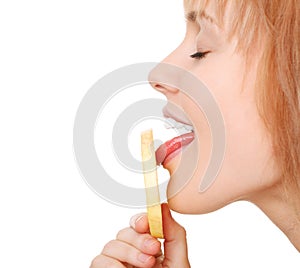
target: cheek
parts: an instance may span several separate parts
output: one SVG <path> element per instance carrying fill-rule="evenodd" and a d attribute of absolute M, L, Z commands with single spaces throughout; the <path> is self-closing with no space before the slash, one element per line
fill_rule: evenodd
<path fill-rule="evenodd" d="M 223 168 L 223 176 L 231 179 L 237 183 L 236 185 L 246 188 L 251 185 L 255 187 L 263 181 L 268 179 L 266 175 L 266 171 L 269 167 L 272 157 L 272 153 L 270 140 L 265 130 L 261 120 L 257 112 L 254 104 L 240 102 L 240 105 L 234 105 L 235 109 L 231 108 L 229 112 L 225 113 L 226 131 L 227 135 L 226 140 L 226 151 Z M 249 191 L 254 189 L 249 189 Z"/>
<path fill-rule="evenodd" d="M 247 73 L 247 77 L 244 78 L 243 58 L 236 54 L 224 54 L 219 60 L 219 65 L 214 58 L 207 60 L 205 71 L 197 70 L 199 76 L 209 88 L 218 103 L 224 119 L 226 134 L 226 151 L 224 163 L 224 177 L 231 178 L 236 182 L 255 182 L 256 177 L 259 181 L 263 175 L 263 170 L 272 157 L 270 139 L 267 135 L 261 119 L 258 113 L 255 101 L 255 69 Z"/>
<path fill-rule="evenodd" d="M 271 148 L 269 140 L 264 134 L 263 128 L 259 128 L 260 121 L 253 120 L 249 125 L 245 124 L 245 117 L 234 117 L 226 126 L 233 124 L 227 131 L 226 142 L 226 151 L 221 169 L 216 179 L 210 188 L 204 192 L 200 192 L 199 188 L 201 180 L 208 164 L 211 146 L 210 141 L 202 140 L 201 143 L 204 144 L 201 148 L 200 153 L 200 158 L 198 162 L 196 171 L 187 185 L 178 193 L 175 196 L 172 191 L 174 184 L 178 178 L 172 177 L 168 191 L 170 207 L 174 210 L 181 213 L 186 213 L 199 214 L 211 212 L 237 200 L 248 200 L 255 193 L 264 189 L 277 182 L 276 178 L 276 170 L 272 159 Z M 204 138 L 200 134 L 200 139 Z M 249 114 L 248 120 L 251 119 Z"/>
<path fill-rule="evenodd" d="M 207 85 L 218 103 L 225 121 L 226 137 L 226 151 L 222 167 L 217 178 L 211 187 L 202 194 L 198 191 L 201 178 L 202 178 L 209 159 L 209 154 L 211 150 L 210 131 L 208 124 L 203 122 L 205 117 L 201 116 L 194 116 L 200 113 L 191 105 L 186 108 L 189 113 L 197 122 L 200 143 L 205 144 L 202 151 L 200 151 L 200 156 L 197 169 L 189 184 L 176 195 L 169 200 L 171 208 L 182 213 L 206 213 L 217 209 L 236 200 L 246 199 L 256 192 L 266 188 L 277 182 L 277 173 L 273 159 L 271 141 L 258 114 L 255 102 L 254 85 L 254 78 L 250 76 L 248 81 L 243 81 L 243 68 L 238 57 L 225 69 L 220 63 L 221 69 L 215 65 L 214 73 L 211 70 L 210 65 L 206 65 L 208 69 L 194 72 L 202 74 L 197 76 Z"/>

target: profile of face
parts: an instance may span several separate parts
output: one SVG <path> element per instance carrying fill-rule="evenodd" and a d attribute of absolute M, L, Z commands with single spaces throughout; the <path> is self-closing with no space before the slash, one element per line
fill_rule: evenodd
<path fill-rule="evenodd" d="M 236 49 L 238 38 L 228 38 L 231 30 L 231 26 L 228 19 L 234 13 L 233 9 L 226 12 L 223 28 L 219 27 L 216 22 L 216 6 L 212 2 L 200 16 L 195 16 L 193 8 L 185 10 L 187 19 L 186 34 L 182 43 L 169 55 L 162 62 L 174 65 L 194 75 L 208 88 L 218 105 L 223 117 L 226 135 L 226 147 L 222 165 L 215 180 L 205 192 L 199 192 L 199 185 L 209 162 L 213 145 L 210 126 L 203 111 L 198 103 L 196 103 L 179 89 L 156 81 L 161 81 L 163 76 L 173 75 L 167 72 L 162 73 L 154 69 L 151 74 L 149 79 L 153 87 L 165 95 L 169 104 L 174 104 L 181 108 L 182 115 L 170 105 L 166 106 L 165 115 L 187 124 L 192 124 L 195 136 L 193 142 L 186 145 L 180 153 L 163 163 L 165 168 L 170 172 L 170 181 L 168 187 L 168 201 L 171 208 L 181 213 L 206 213 L 220 208 L 237 200 L 251 200 L 258 193 L 278 183 L 278 171 L 276 171 L 270 136 L 266 130 L 258 111 L 256 103 L 255 82 L 260 54 L 251 55 L 251 68 L 246 63 L 246 57 L 244 53 Z M 176 184 L 184 176 L 189 176 L 191 167 L 187 165 L 181 159 L 195 159 L 197 156 L 197 164 L 192 176 L 187 184 L 179 191 L 175 193 Z M 186 173 L 178 175 L 175 171 L 183 162 Z"/>

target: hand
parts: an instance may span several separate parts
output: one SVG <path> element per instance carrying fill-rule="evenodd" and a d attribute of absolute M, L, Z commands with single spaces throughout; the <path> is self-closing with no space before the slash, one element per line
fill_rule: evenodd
<path fill-rule="evenodd" d="M 117 235 L 116 239 L 109 242 L 103 248 L 102 253 L 93 260 L 90 268 L 102 268 L 106 267 L 113 268 L 168 268 L 188 268 L 190 267 L 187 254 L 187 245 L 185 229 L 176 222 L 173 219 L 167 204 L 162 204 L 163 225 L 164 233 L 164 255 L 162 255 L 161 246 L 160 242 L 149 234 L 149 228 L 147 216 L 146 214 L 140 214 L 133 217 L 130 222 L 130 227 L 121 230 Z"/>

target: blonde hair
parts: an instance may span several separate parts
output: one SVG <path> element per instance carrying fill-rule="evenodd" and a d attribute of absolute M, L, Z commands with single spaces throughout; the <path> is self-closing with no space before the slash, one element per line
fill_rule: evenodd
<path fill-rule="evenodd" d="M 238 48 L 246 53 L 247 57 L 255 52 L 258 43 L 262 49 L 262 56 L 258 68 L 256 85 L 257 103 L 258 110 L 267 129 L 271 135 L 275 159 L 287 188 L 295 190 L 299 197 L 300 189 L 300 0 L 240 0 L 236 1 L 220 0 L 185 0 L 184 3 L 186 11 L 193 10 L 200 14 L 204 12 L 208 5 L 212 4 L 215 8 L 215 13 L 218 24 L 222 25 L 223 20 L 228 8 L 232 11 L 230 23 L 230 37 L 235 36 L 239 39 Z"/>

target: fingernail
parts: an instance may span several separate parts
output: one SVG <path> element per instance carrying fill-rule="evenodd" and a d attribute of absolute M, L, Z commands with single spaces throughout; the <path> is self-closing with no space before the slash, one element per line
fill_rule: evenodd
<path fill-rule="evenodd" d="M 151 256 L 141 253 L 138 255 L 138 260 L 144 263 L 146 263 L 151 257 Z"/>
<path fill-rule="evenodd" d="M 133 228 L 135 228 L 137 222 L 142 218 L 143 218 L 144 214 L 138 214 L 134 216 L 130 219 L 130 226 Z"/>

